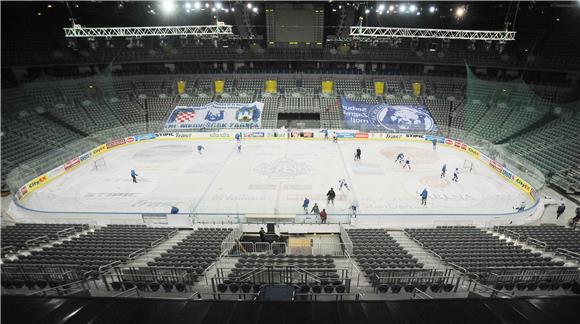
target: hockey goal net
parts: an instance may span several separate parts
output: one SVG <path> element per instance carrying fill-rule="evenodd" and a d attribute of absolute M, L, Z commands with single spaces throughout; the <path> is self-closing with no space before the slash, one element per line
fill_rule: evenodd
<path fill-rule="evenodd" d="M 467 172 L 473 172 L 474 170 L 474 166 L 472 161 L 466 159 L 463 164 L 462 171 Z"/>
<path fill-rule="evenodd" d="M 93 163 L 94 163 L 94 170 L 99 171 L 104 170 L 106 167 L 106 162 L 104 158 L 98 158 L 100 159 L 96 159 Z"/>

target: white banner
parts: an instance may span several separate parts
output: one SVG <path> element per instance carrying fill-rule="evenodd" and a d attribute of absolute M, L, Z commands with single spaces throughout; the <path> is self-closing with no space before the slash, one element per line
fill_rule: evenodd
<path fill-rule="evenodd" d="M 260 102 L 256 102 L 244 104 L 232 103 L 219 103 L 213 102 L 206 105 L 192 107 L 182 106 L 178 106 L 172 111 L 167 120 L 166 125 L 166 129 L 181 129 L 204 128 L 259 128 L 261 125 L 261 120 L 264 104 Z"/>

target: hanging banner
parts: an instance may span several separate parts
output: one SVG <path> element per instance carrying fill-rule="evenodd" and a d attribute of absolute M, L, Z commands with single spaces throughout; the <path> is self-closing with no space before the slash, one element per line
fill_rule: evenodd
<path fill-rule="evenodd" d="M 177 86 L 178 94 L 182 95 L 181 94 L 185 93 L 186 82 L 182 80 L 181 80 L 177 82 Z"/>
<path fill-rule="evenodd" d="M 165 128 L 170 129 L 214 128 L 259 128 L 261 125 L 261 119 L 264 103 L 259 102 L 249 103 L 219 103 L 213 102 L 206 105 L 189 107 L 185 106 L 178 106 L 172 111 L 167 120 Z"/>
<path fill-rule="evenodd" d="M 322 92 L 325 94 L 329 94 L 333 93 L 334 83 L 333 81 L 322 81 Z"/>
<path fill-rule="evenodd" d="M 269 93 L 276 93 L 277 91 L 277 81 L 275 80 L 266 80 L 265 83 L 265 91 Z"/>
<path fill-rule="evenodd" d="M 413 92 L 414 96 L 420 96 L 421 92 L 421 87 L 422 87 L 421 83 L 417 82 L 413 82 L 412 87 L 413 88 Z"/>
<path fill-rule="evenodd" d="M 225 81 L 221 80 L 215 80 L 214 83 L 214 89 L 215 93 L 223 93 L 224 91 L 224 87 Z"/>
<path fill-rule="evenodd" d="M 379 96 L 384 94 L 384 82 L 380 81 L 375 81 L 374 84 L 375 91 L 375 95 Z"/>
<path fill-rule="evenodd" d="M 360 102 L 352 101 L 342 96 L 341 101 L 344 118 L 344 127 L 362 130 L 387 130 L 392 132 L 413 130 L 422 131 L 436 131 L 437 127 L 427 107 L 423 105 L 390 105 L 385 103 L 379 104 L 371 104 Z"/>

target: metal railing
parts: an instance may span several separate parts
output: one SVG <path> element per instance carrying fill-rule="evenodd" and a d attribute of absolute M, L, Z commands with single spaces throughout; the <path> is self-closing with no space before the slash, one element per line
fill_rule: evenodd
<path fill-rule="evenodd" d="M 345 246 L 345 250 L 348 255 L 352 255 L 354 246 L 352 241 L 349 236 L 348 233 L 344 227 L 343 224 L 340 224 L 339 229 L 340 227 L 340 236 L 343 243 L 344 241 Z"/>
<path fill-rule="evenodd" d="M 572 259 L 578 262 L 580 262 L 580 253 L 575 252 L 562 248 L 557 248 L 556 251 L 556 255 L 562 255 L 566 257 L 567 258 Z"/>

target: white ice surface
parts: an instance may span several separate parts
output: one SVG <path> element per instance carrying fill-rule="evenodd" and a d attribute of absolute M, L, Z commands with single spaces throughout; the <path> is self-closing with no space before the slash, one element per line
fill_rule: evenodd
<path fill-rule="evenodd" d="M 480 162 L 473 159 L 474 169 L 473 173 L 461 172 L 458 183 L 450 181 L 455 166 L 461 169 L 468 154 L 439 145 L 435 151 L 429 142 L 422 143 L 387 141 L 344 141 L 337 144 L 320 140 L 249 140 L 243 142 L 242 152 L 238 154 L 235 141 L 208 140 L 204 141 L 151 141 L 119 148 L 104 154 L 106 167 L 95 171 L 92 161 L 60 177 L 31 195 L 23 204 L 29 208 L 48 211 L 91 212 L 169 212 L 170 206 L 177 206 L 181 212 L 214 213 L 260 213 L 301 214 L 303 197 L 311 198 L 310 208 L 315 202 L 332 214 L 347 214 L 352 201 L 358 202 L 360 214 L 414 213 L 418 214 L 471 213 L 509 213 L 524 200 L 529 207 L 531 199 Z M 412 170 L 404 169 L 393 160 L 400 151 L 410 158 Z M 337 194 L 334 206 L 327 206 L 325 194 L 332 186 Z M 419 194 L 426 187 L 429 193 L 428 206 L 421 206 Z M 345 177 L 352 191 L 338 191 L 338 181 Z M 352 157 L 357 146 L 362 149 L 362 161 L 356 163 Z M 442 164 L 447 162 L 448 172 L 446 180 L 439 177 Z M 136 185 L 130 178 L 130 169 L 135 169 L 140 176 Z M 199 144 L 206 146 L 202 155 L 198 154 L 195 148 Z"/>

